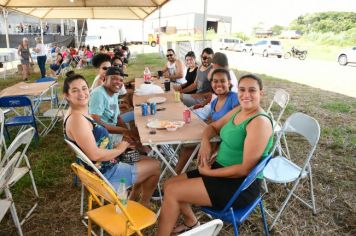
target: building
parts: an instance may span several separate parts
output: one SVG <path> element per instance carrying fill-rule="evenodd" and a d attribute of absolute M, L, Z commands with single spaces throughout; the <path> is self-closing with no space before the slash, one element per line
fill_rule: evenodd
<path fill-rule="evenodd" d="M 161 17 L 161 32 L 168 34 L 182 34 L 189 35 L 198 34 L 202 34 L 204 25 L 203 23 L 204 19 L 204 15 L 200 13 L 193 13 L 189 13 L 169 16 Z M 207 30 L 212 30 L 216 33 L 220 35 L 231 35 L 232 17 L 227 16 L 215 15 L 207 14 Z M 159 21 L 158 17 L 153 19 L 147 19 L 145 24 L 154 29 L 155 33 L 159 33 Z"/>

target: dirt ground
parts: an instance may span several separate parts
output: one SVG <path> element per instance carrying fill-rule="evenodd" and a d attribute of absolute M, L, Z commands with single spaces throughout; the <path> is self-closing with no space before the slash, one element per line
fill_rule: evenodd
<path fill-rule="evenodd" d="M 314 186 L 318 215 L 313 215 L 311 211 L 292 198 L 281 219 L 272 231 L 270 235 L 356 235 L 356 202 L 355 198 L 356 168 L 355 162 L 356 158 L 356 99 L 294 83 L 269 78 L 264 80 L 266 95 L 264 100 L 263 107 L 267 108 L 276 88 L 282 88 L 290 93 L 290 102 L 283 118 L 297 111 L 306 113 L 319 121 L 322 131 L 318 147 L 312 161 Z M 37 182 L 40 196 L 39 205 L 31 217 L 23 226 L 23 232 L 27 235 L 86 235 L 86 228 L 81 224 L 79 215 L 80 193 L 80 188 L 73 185 L 73 174 L 70 169 L 70 163 L 74 161 L 74 156 L 64 144 L 60 124 L 51 134 L 40 143 L 39 147 L 33 147 L 29 150 L 31 162 L 36 176 L 43 178 L 53 178 L 53 184 L 47 185 L 41 182 Z M 25 190 L 20 190 L 15 187 L 15 201 L 20 217 L 24 216 L 26 211 L 34 200 L 28 179 L 25 184 Z M 259 211 L 255 212 L 239 229 L 240 235 L 263 235 L 263 229 Z M 269 210 L 275 210 L 287 193 L 281 186 L 269 184 L 270 193 L 264 196 L 265 207 Z M 9 214 L 0 223 L 0 235 L 16 235 L 15 228 Z M 300 139 L 294 139 L 292 153 L 305 153 L 306 148 L 300 144 Z M 231 226 L 225 226 L 220 235 L 234 235 Z M 307 181 L 298 189 L 298 193 L 307 194 Z M 46 152 L 46 147 L 55 144 L 56 154 Z M 145 235 L 154 235 L 155 227 L 145 230 Z M 202 215 L 196 208 L 202 222 L 209 221 L 207 217 Z M 51 176 L 51 170 L 59 170 L 60 176 Z M 52 162 L 40 161 L 38 160 L 52 158 Z M 36 172 L 36 167 L 41 166 L 42 172 Z M 267 222 L 271 223 L 270 217 Z"/>

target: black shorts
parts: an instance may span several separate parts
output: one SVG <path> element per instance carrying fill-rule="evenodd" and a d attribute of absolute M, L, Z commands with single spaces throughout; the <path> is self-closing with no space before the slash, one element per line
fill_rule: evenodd
<path fill-rule="evenodd" d="M 196 178 L 200 177 L 203 179 L 204 185 L 208 193 L 213 208 L 218 209 L 224 208 L 233 195 L 237 190 L 242 183 L 246 177 L 238 178 L 230 178 L 216 177 L 204 176 L 199 173 L 198 169 L 186 172 L 188 178 Z M 250 186 L 241 193 L 232 205 L 235 208 L 239 209 L 245 207 L 254 201 L 258 196 L 260 192 L 260 188 L 261 180 L 257 178 Z M 212 164 L 212 169 L 224 168 L 216 162 Z"/>

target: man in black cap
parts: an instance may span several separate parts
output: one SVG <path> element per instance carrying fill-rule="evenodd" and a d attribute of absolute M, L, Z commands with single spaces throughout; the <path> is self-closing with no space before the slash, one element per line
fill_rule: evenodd
<path fill-rule="evenodd" d="M 110 140 L 112 143 L 114 145 L 122 140 L 123 135 L 131 136 L 131 132 L 126 126 L 124 122 L 119 115 L 120 115 L 118 96 L 126 94 L 127 92 L 124 85 L 123 77 L 128 75 L 123 72 L 121 68 L 117 67 L 109 67 L 106 72 L 106 76 L 104 84 L 96 88 L 91 92 L 89 100 L 89 112 L 93 118 L 95 120 L 102 125 L 109 131 L 110 135 Z M 133 120 L 133 114 L 131 118 Z"/>

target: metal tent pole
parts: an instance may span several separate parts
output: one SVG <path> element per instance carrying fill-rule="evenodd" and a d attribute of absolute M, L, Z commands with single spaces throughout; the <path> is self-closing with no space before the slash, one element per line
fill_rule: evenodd
<path fill-rule="evenodd" d="M 207 20 L 207 8 L 208 0 L 204 0 L 204 8 L 203 23 L 203 48 L 205 48 L 206 44 L 205 39 L 206 41 L 206 36 Z"/>
<path fill-rule="evenodd" d="M 6 43 L 8 50 L 10 47 L 9 39 L 8 28 L 7 18 L 8 16 L 8 12 L 3 6 L 2 8 L 4 19 L 4 26 L 6 38 Z"/>

